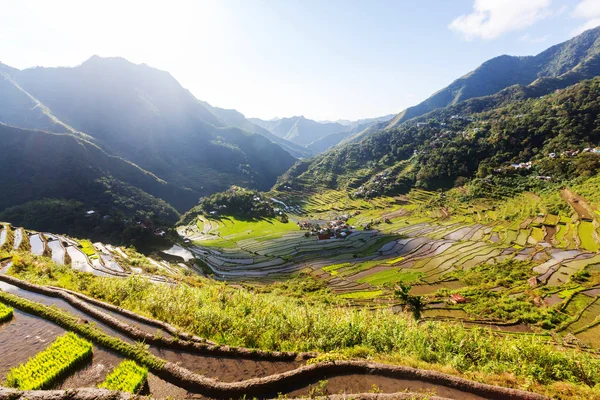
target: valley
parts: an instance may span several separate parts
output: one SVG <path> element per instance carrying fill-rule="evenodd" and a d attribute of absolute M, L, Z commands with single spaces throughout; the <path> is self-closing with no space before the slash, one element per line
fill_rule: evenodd
<path fill-rule="evenodd" d="M 479 332 L 480 337 L 538 346 L 538 353 L 559 346 L 582 362 L 589 357 L 591 369 L 600 346 L 596 336 L 600 270 L 597 214 L 582 214 L 580 206 L 593 212 L 595 203 L 572 191 L 558 193 L 568 212 L 540 214 L 534 206 L 541 198 L 529 191 L 521 198 L 449 208 L 437 205 L 441 193 L 415 189 L 405 195 L 354 200 L 347 192 L 326 190 L 310 192 L 288 190 L 272 191 L 261 196 L 289 217 L 286 223 L 274 218 L 251 219 L 217 214 L 195 215 L 187 224 L 178 225 L 179 243 L 144 257 L 131 249 L 46 233 L 32 232 L 5 224 L 0 236 L 4 260 L 0 280 L 0 301 L 15 308 L 15 316 L 5 329 L 18 336 L 18 329 L 43 329 L 48 332 L 31 344 L 6 342 L 7 351 L 18 351 L 20 356 L 3 366 L 5 373 L 61 335 L 65 328 L 79 332 L 81 318 L 112 338 L 131 344 L 142 339 L 149 346 L 145 353 L 123 353 L 118 347 L 102 346 L 94 333 L 81 333 L 95 344 L 92 361 L 52 388 L 99 385 L 114 366 L 128 358 L 149 369 L 145 392 L 156 397 L 168 390 L 186 396 L 212 396 L 213 390 L 236 393 L 234 387 L 215 382 L 242 382 L 246 379 L 268 377 L 272 384 L 255 382 L 262 397 L 282 393 L 275 377 L 290 370 L 303 377 L 303 364 L 325 367 L 333 360 L 338 369 L 316 374 L 314 380 L 289 386 L 288 396 L 370 392 L 374 384 L 382 392 L 434 393 L 443 397 L 482 398 L 477 390 L 457 392 L 436 378 L 417 379 L 381 364 L 381 375 L 361 375 L 361 364 L 346 367 L 345 360 L 362 359 L 372 362 L 423 366 L 468 379 L 486 380 L 507 366 L 472 375 L 470 363 L 460 364 L 441 351 L 433 362 L 407 343 L 395 342 L 388 334 L 389 345 L 368 338 L 370 329 L 383 329 L 388 321 L 409 335 L 422 335 L 424 325 L 435 331 L 452 329 L 452 340 Z M 321 239 L 303 228 L 308 222 L 322 225 L 342 219 L 350 231 L 348 235 Z M 195 373 L 219 380 L 201 385 L 172 377 L 145 358 L 175 364 L 190 377 Z M 398 290 L 406 287 L 410 296 L 422 299 L 417 324 Z M 358 323 L 363 333 L 347 342 L 343 328 L 346 323 Z M 561 378 L 548 375 L 532 388 L 543 394 L 556 395 L 551 387 L 539 384 Z M 47 315 L 47 329 L 28 324 L 33 315 Z M 300 315 L 293 304 L 301 298 L 311 310 L 309 315 Z M 194 319 L 186 318 L 186 309 L 199 300 L 204 307 L 193 311 Z M 330 329 L 342 329 L 326 343 L 319 337 Z M 312 320 L 324 333 L 305 331 L 304 326 Z M 589 396 L 584 388 L 572 387 L 571 396 Z M 283 329 L 279 323 L 296 314 L 294 325 Z M 61 311 L 60 318 L 42 307 L 55 304 Z M 170 297 L 178 299 L 166 309 L 155 308 Z M 514 369 L 517 382 L 528 373 Z M 505 354 L 498 359 L 509 360 L 516 355 Z M 512 210 L 515 217 L 506 219 L 506 210 Z M 487 351 L 500 351 L 491 342 Z M 183 299 L 191 295 L 189 306 Z"/>
<path fill-rule="evenodd" d="M 384 96 L 369 97 L 349 83 L 363 73 L 388 88 L 393 82 L 372 77 L 395 68 L 364 50 L 360 61 L 345 59 L 328 71 L 325 57 L 314 82 L 293 79 L 307 58 L 300 47 L 295 57 L 285 57 L 285 45 L 256 52 L 260 41 L 244 45 L 243 57 L 225 68 L 225 60 L 236 54 L 228 30 L 219 26 L 218 58 L 201 45 L 194 49 L 203 61 L 177 70 L 184 76 L 203 77 L 194 84 L 217 99 L 226 95 L 248 108 L 270 116 L 284 109 L 288 118 L 249 118 L 235 109 L 217 107 L 196 97 L 168 72 L 118 57 L 93 56 L 77 66 L 15 68 L 0 63 L 0 137 L 3 171 L 0 175 L 0 399 L 433 399 L 600 399 L 600 27 L 593 27 L 532 56 L 494 56 L 419 103 L 394 114 L 364 118 Z M 328 98 L 319 115 L 334 115 L 346 97 L 364 102 L 364 111 L 353 111 L 354 119 L 312 119 L 287 112 L 286 98 L 310 109 L 307 92 Z M 331 99 L 319 86 L 335 81 L 349 63 L 355 69 Z M 218 83 L 213 64 L 225 70 L 243 65 L 245 75 Z M 394 104 L 415 96 L 406 81 Z M 276 52 L 281 58 L 263 65 L 251 64 Z M 257 82 L 284 65 L 262 87 Z M 358 54 L 343 44 L 335 52 Z M 532 40 L 515 39 L 523 47 Z"/>

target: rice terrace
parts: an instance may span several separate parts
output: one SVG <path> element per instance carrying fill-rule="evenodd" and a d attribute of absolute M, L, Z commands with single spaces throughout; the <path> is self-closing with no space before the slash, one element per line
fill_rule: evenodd
<path fill-rule="evenodd" d="M 28 0 L 3 4 L 0 25 L 0 400 L 252 399 L 409 400 L 600 400 L 600 0 L 331 1 L 181 0 L 85 2 Z"/>
<path fill-rule="evenodd" d="M 4 357 L 0 367 L 8 386 L 26 390 L 92 386 L 158 396 L 167 393 L 195 393 L 208 397 L 233 396 L 241 392 L 272 396 L 312 396 L 352 391 L 412 392 L 414 396 L 436 395 L 463 398 L 506 398 L 506 393 L 478 387 L 473 381 L 454 383 L 454 376 L 477 380 L 476 366 L 500 377 L 509 372 L 516 383 L 522 380 L 524 363 L 538 363 L 498 347 L 498 343 L 532 347 L 535 352 L 545 351 L 557 365 L 594 361 L 600 345 L 597 340 L 600 255 L 585 243 L 598 243 L 596 220 L 582 221 L 575 210 L 560 215 L 529 212 L 539 203 L 532 192 L 523 194 L 513 220 L 502 216 L 512 207 L 504 202 L 440 209 L 431 206 L 441 194 L 417 189 L 401 196 L 354 199 L 336 190 L 307 195 L 287 190 L 258 195 L 285 210 L 287 223 L 275 218 L 251 219 L 195 213 L 177 228 L 178 243 L 148 257 L 125 248 L 3 225 L 0 294 L 3 316 L 0 349 L 14 357 Z M 464 352 L 494 351 L 498 364 L 471 358 L 457 359 L 451 354 L 427 355 L 414 340 L 420 335 L 440 335 L 452 342 L 476 331 L 478 339 Z M 349 234 L 324 237 L 307 229 L 307 223 L 323 226 L 342 221 Z M 397 371 L 385 365 L 400 361 L 418 367 L 429 365 L 440 368 L 441 376 L 419 376 L 420 370 Z M 91 353 L 80 353 L 60 341 L 65 336 L 90 344 Z M 538 386 L 562 379 L 551 370 L 540 370 Z M 414 322 L 408 298 L 419 298 L 419 322 Z M 65 353 L 61 358 L 54 357 L 52 367 L 41 367 L 51 351 Z M 573 382 L 594 382 L 594 375 L 572 375 Z M 367 358 L 367 363 L 383 362 L 387 364 L 345 364 L 351 360 Z M 389 337 L 378 339 L 375 331 L 391 329 Z M 310 308 L 291 311 L 302 298 Z M 583 221 L 592 225 L 591 233 L 579 229 Z M 325 328 L 325 317 L 341 324 Z M 394 337 L 401 325 L 407 338 Z M 204 311 L 189 309 L 193 304 L 204 304 Z M 311 332 L 301 327 L 308 321 L 315 326 Z M 30 338 L 17 344 L 14 337 Z M 253 380 L 262 377 L 274 377 L 269 381 Z M 322 373 L 307 372 L 320 366 Z M 514 393 L 515 398 L 534 396 Z M 292 311 L 295 320 L 286 320 Z"/>

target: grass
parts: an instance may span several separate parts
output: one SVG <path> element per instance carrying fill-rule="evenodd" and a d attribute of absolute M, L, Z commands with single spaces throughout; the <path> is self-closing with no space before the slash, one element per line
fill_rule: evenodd
<path fill-rule="evenodd" d="M 600 383 L 600 360 L 592 355 L 550 344 L 547 338 L 534 335 L 503 336 L 486 329 L 467 329 L 461 325 L 429 321 L 417 325 L 411 317 L 384 309 L 370 310 L 345 307 L 315 300 L 310 302 L 276 293 L 260 293 L 199 278 L 186 277 L 186 282 L 175 286 L 156 284 L 136 276 L 125 279 L 79 274 L 67 267 L 40 263 L 21 269 L 20 275 L 38 283 L 67 287 L 130 310 L 168 322 L 196 335 L 221 343 L 272 350 L 332 352 L 364 347 L 375 357 L 393 357 L 426 367 L 449 368 L 461 374 L 511 374 L 516 377 L 547 385 L 557 382 L 585 383 L 593 386 Z M 144 349 L 107 337 L 102 332 L 88 324 L 77 324 L 76 319 L 59 310 L 34 303 L 0 291 L 0 299 L 8 304 L 34 310 L 39 315 L 59 322 L 68 329 L 76 330 L 83 336 L 88 335 L 105 347 L 111 348 L 147 367 L 161 361 Z M 375 295 L 377 290 L 362 294 L 349 296 L 358 299 Z M 490 284 L 497 279 L 489 277 Z"/>
<path fill-rule="evenodd" d="M 147 368 L 139 366 L 133 361 L 129 360 L 125 360 L 116 367 L 113 370 L 106 378 L 104 382 L 99 385 L 100 388 L 111 390 L 128 392 L 136 394 L 141 390 L 146 382 L 148 374 Z"/>
<path fill-rule="evenodd" d="M 343 294 L 338 297 L 340 297 L 344 299 L 355 299 L 353 300 L 362 299 L 360 300 L 367 299 L 372 299 L 380 296 L 384 293 L 383 292 L 382 290 L 377 290 L 373 291 L 360 291 Z"/>
<path fill-rule="evenodd" d="M 74 334 L 69 332 L 63 336 L 59 337 L 47 348 L 20 366 L 12 369 L 8 373 L 6 382 L 7 386 L 24 390 L 35 390 L 49 387 L 60 378 L 72 370 L 74 366 L 92 356 L 92 344 Z"/>
<path fill-rule="evenodd" d="M 597 252 L 600 248 L 596 242 L 593 237 L 595 228 L 592 222 L 586 221 L 581 221 L 579 225 L 578 232 L 579 237 L 581 241 L 581 247 L 587 250 Z"/>
<path fill-rule="evenodd" d="M 79 243 L 81 246 L 81 251 L 87 256 L 92 259 L 97 257 L 96 251 L 91 241 L 87 240 L 80 240 Z"/>
<path fill-rule="evenodd" d="M 363 283 L 368 283 L 374 286 L 379 286 L 383 285 L 396 283 L 400 282 L 407 283 L 412 283 L 417 281 L 425 274 L 421 273 L 423 272 L 406 270 L 399 268 L 394 268 L 375 273 L 366 277 L 359 279 L 358 282 Z"/>
<path fill-rule="evenodd" d="M 392 265 L 400 262 L 404 260 L 404 258 L 403 256 L 399 256 L 399 257 L 389 260 L 386 261 L 385 264 L 390 265 Z"/>
<path fill-rule="evenodd" d="M 5 322 L 11 319 L 13 315 L 13 309 L 1 303 L 0 304 L 0 323 Z"/>
<path fill-rule="evenodd" d="M 262 241 L 269 240 L 282 237 L 286 233 L 295 232 L 299 232 L 298 226 L 292 222 L 283 223 L 275 219 L 245 220 L 234 217 L 224 217 L 220 220 L 222 224 L 218 230 L 219 238 L 214 240 L 208 240 L 199 242 L 203 246 L 211 246 L 227 248 L 234 248 L 240 240 L 254 239 Z"/>
<path fill-rule="evenodd" d="M 334 276 L 338 274 L 338 270 L 347 267 L 349 267 L 353 264 L 346 262 L 345 263 L 341 263 L 329 265 L 322 268 L 323 271 L 328 273 Z"/>
<path fill-rule="evenodd" d="M 400 238 L 396 236 L 382 236 L 384 237 L 377 238 L 374 243 L 370 244 L 368 247 L 357 253 L 357 257 L 363 257 L 368 256 L 373 254 L 386 244 Z"/>

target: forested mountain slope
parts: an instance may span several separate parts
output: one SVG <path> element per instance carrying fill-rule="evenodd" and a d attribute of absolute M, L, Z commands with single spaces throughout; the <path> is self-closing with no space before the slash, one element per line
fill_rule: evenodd
<path fill-rule="evenodd" d="M 486 62 L 473 71 L 451 83 L 448 87 L 442 89 L 423 102 L 402 112 L 390 121 L 389 127 L 394 127 L 412 118 L 420 116 L 435 109 L 453 105 L 471 98 L 484 96 L 493 94 L 515 84 L 528 85 L 541 78 L 550 77 L 558 77 L 571 72 L 577 72 L 586 76 L 581 77 L 587 80 L 599 74 L 600 44 L 600 27 L 585 32 L 578 36 L 563 43 L 551 47 L 536 56 L 518 57 L 503 55 L 492 59 Z"/>
<path fill-rule="evenodd" d="M 121 168 L 119 177 L 112 171 L 107 172 L 132 188 L 161 198 L 182 211 L 192 207 L 200 196 L 228 188 L 231 184 L 264 189 L 270 187 L 279 175 L 292 165 L 296 158 L 264 136 L 245 131 L 223 121 L 179 84 L 170 74 L 144 65 L 136 65 L 120 58 L 102 58 L 95 56 L 79 66 L 72 68 L 35 68 L 19 70 L 0 64 L 0 123 L 22 128 L 59 133 L 69 133 L 70 136 L 58 137 L 28 132 L 21 137 L 10 137 L 20 131 L 3 127 L 4 143 L 10 143 L 14 151 L 7 156 L 13 166 L 35 166 L 36 171 L 29 171 L 28 178 L 40 173 L 58 186 L 54 190 L 41 181 L 30 187 L 24 181 L 10 180 L 8 187 L 12 196 L 4 200 L 0 208 L 63 193 L 60 198 L 94 200 L 79 184 L 62 187 L 61 182 L 77 182 L 91 169 L 95 171 L 91 180 L 105 176 L 107 161 L 122 159 L 137 165 L 133 168 Z M 101 169 L 89 157 L 91 144 L 97 154 L 103 153 Z M 139 178 L 138 172 L 152 177 L 152 191 Z M 69 157 L 55 157 L 57 151 Z M 154 181 L 165 181 L 155 188 Z M 69 150 L 61 149 L 60 145 L 66 145 Z M 38 146 L 42 141 L 49 147 Z M 60 181 L 50 176 L 61 176 Z"/>
<path fill-rule="evenodd" d="M 468 178 L 479 172 L 484 176 L 493 169 L 503 167 L 512 162 L 518 163 L 545 159 L 551 153 L 580 150 L 598 145 L 600 140 L 600 79 L 598 77 L 538 98 L 539 87 L 512 87 L 496 95 L 467 101 L 431 113 L 393 129 L 383 130 L 369 136 L 361 141 L 338 148 L 310 161 L 299 162 L 279 179 L 280 185 L 309 186 L 323 185 L 336 188 L 358 188 L 364 184 L 376 193 L 383 187 L 390 192 L 407 190 L 414 185 L 427 188 L 451 187 L 459 177 Z M 550 175 L 555 167 L 548 167 Z"/>

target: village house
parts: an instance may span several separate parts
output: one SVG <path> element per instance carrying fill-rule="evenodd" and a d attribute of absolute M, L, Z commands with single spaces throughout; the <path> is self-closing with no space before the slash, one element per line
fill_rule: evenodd
<path fill-rule="evenodd" d="M 462 295 L 458 294 L 453 294 L 451 295 L 450 296 L 450 302 L 454 304 L 457 304 L 466 303 L 466 300 Z"/>
<path fill-rule="evenodd" d="M 532 163 L 530 160 L 529 162 L 521 163 L 511 164 L 511 168 L 512 167 L 516 169 L 529 169 L 532 167 Z"/>

